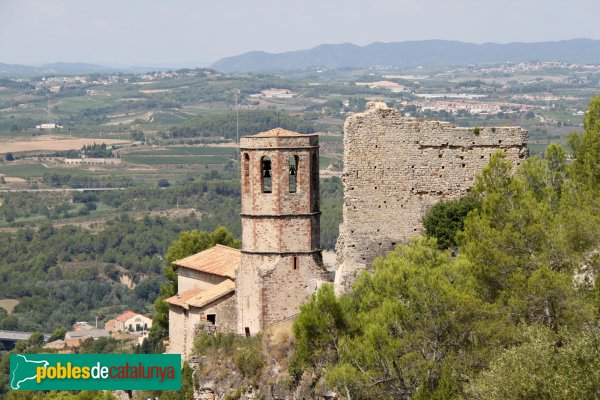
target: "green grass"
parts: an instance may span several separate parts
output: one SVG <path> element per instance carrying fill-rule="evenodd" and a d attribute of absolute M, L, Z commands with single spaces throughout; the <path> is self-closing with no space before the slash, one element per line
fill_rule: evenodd
<path fill-rule="evenodd" d="M 336 158 L 320 155 L 319 158 L 319 168 L 323 169 L 328 167 L 331 164 L 335 162 L 339 162 L 340 160 Z"/>
<path fill-rule="evenodd" d="M 116 211 L 116 208 L 101 202 L 97 202 L 96 204 L 97 208 L 89 213 L 93 216 L 97 215 L 101 215 L 109 213 Z"/>
<path fill-rule="evenodd" d="M 320 135 L 318 140 L 322 143 L 342 143 L 343 141 L 343 135 Z"/>
<path fill-rule="evenodd" d="M 231 160 L 220 156 L 201 156 L 197 155 L 179 156 L 157 156 L 123 155 L 122 157 L 123 161 L 131 163 L 150 165 L 171 164 L 225 164 Z"/>
<path fill-rule="evenodd" d="M 82 176 L 87 175 L 102 175 L 103 173 L 99 171 L 90 171 L 71 168 L 47 168 L 39 163 L 18 163 L 20 164 L 9 165 L 5 164 L 0 166 L 0 173 L 10 177 L 26 178 L 40 177 L 47 173 L 67 173 L 73 175 L 78 175 Z"/>

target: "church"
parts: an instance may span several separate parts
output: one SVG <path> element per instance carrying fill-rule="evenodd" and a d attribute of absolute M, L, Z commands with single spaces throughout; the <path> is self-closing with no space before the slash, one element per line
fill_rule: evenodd
<path fill-rule="evenodd" d="M 180 353 L 184 359 L 191 355 L 194 338 L 201 327 L 219 332 L 232 332 L 247 336 L 254 335 L 271 325 L 294 318 L 299 312 L 299 308 L 322 283 L 330 281 L 328 272 L 323 265 L 320 241 L 319 179 L 319 135 L 301 134 L 277 128 L 257 135 L 242 138 L 240 142 L 242 244 L 240 250 L 219 245 L 175 262 L 178 267 L 178 294 L 165 300 L 169 305 L 169 353 Z"/>

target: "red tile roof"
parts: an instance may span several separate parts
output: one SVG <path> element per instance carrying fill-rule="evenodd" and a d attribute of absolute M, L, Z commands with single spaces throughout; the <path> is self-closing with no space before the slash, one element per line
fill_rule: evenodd
<path fill-rule="evenodd" d="M 127 310 L 122 313 L 115 318 L 117 321 L 124 322 L 136 315 L 139 314 L 135 312 L 130 310 Z"/>
<path fill-rule="evenodd" d="M 215 275 L 227 277 L 231 279 L 235 279 L 236 271 L 240 264 L 241 260 L 241 255 L 240 250 L 218 244 L 210 248 L 198 253 L 176 261 L 172 264 L 179 266 Z"/>
<path fill-rule="evenodd" d="M 200 308 L 226 295 L 235 291 L 235 283 L 231 280 L 228 279 L 212 287 L 206 289 L 196 288 L 187 291 L 175 296 L 165 299 L 165 302 L 187 309 L 191 306 Z"/>
<path fill-rule="evenodd" d="M 197 295 L 205 289 L 195 288 L 190 290 L 189 290 L 171 297 L 163 300 L 169 304 L 176 305 L 188 309 L 187 300 L 192 297 Z"/>
<path fill-rule="evenodd" d="M 231 280 L 226 280 L 210 288 L 203 291 L 187 300 L 188 305 L 200 308 L 226 295 L 235 291 L 235 283 Z"/>

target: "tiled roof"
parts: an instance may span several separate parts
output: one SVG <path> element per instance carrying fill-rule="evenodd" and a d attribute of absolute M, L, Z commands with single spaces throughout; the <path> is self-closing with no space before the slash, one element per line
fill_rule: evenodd
<path fill-rule="evenodd" d="M 188 305 L 196 307 L 202 307 L 226 295 L 235 291 L 235 283 L 231 280 L 226 280 L 214 286 L 201 292 L 197 295 L 192 297 L 187 301 Z"/>
<path fill-rule="evenodd" d="M 187 300 L 203 291 L 203 289 L 199 288 L 195 288 L 165 299 L 164 301 L 170 304 L 176 305 L 184 308 L 188 310 Z"/>
<path fill-rule="evenodd" d="M 109 337 L 111 333 L 106 330 L 102 329 L 93 329 L 89 330 L 69 331 L 64 337 L 70 339 L 87 338 L 91 337 L 94 338 L 105 337 Z"/>
<path fill-rule="evenodd" d="M 256 134 L 250 137 L 292 137 L 303 136 L 302 134 L 280 128 L 276 128 L 271 130 Z"/>
<path fill-rule="evenodd" d="M 75 339 L 65 339 L 65 342 L 68 347 L 79 347 L 81 343 L 82 340 L 79 338 Z"/>
<path fill-rule="evenodd" d="M 53 349 L 63 349 L 65 346 L 65 341 L 60 339 L 53 341 L 48 343 L 43 346 L 44 348 Z"/>
<path fill-rule="evenodd" d="M 122 313 L 115 318 L 117 321 L 124 322 L 136 315 L 138 314 L 133 311 L 129 310 L 127 310 Z"/>
<path fill-rule="evenodd" d="M 208 289 L 195 288 L 163 300 L 168 303 L 187 309 L 191 306 L 200 308 L 226 295 L 235 291 L 235 283 L 231 280 L 228 279 Z"/>
<path fill-rule="evenodd" d="M 179 266 L 215 275 L 227 277 L 231 279 L 235 279 L 235 273 L 240 264 L 241 258 L 240 250 L 218 244 L 210 248 L 198 253 L 176 261 L 172 264 Z"/>

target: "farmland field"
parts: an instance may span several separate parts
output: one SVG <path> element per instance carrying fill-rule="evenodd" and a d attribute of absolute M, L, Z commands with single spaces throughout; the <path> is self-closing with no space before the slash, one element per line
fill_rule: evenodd
<path fill-rule="evenodd" d="M 40 163 L 16 163 L 11 165 L 0 165 L 0 173 L 10 177 L 26 178 L 39 177 L 47 173 L 69 173 L 73 175 L 96 175 L 101 174 L 101 172 L 84 170 L 71 168 L 50 168 L 46 167 Z"/>
<path fill-rule="evenodd" d="M 0 145 L 0 154 L 11 152 L 16 153 L 20 152 L 41 151 L 55 151 L 76 150 L 80 149 L 85 145 L 91 145 L 95 143 L 120 144 L 130 143 L 130 140 L 122 140 L 99 138 L 91 138 L 87 139 L 77 138 L 72 138 L 64 136 L 41 136 L 33 138 L 16 138 L 11 140 L 3 141 Z"/>
<path fill-rule="evenodd" d="M 234 148 L 228 147 L 175 147 L 162 150 L 154 150 L 140 151 L 133 153 L 129 153 L 130 155 L 141 156 L 166 156 L 173 155 L 177 156 L 190 155 L 225 156 L 234 156 L 238 151 Z"/>
<path fill-rule="evenodd" d="M 225 164 L 232 160 L 221 156 L 200 156 L 196 155 L 176 156 L 159 156 L 137 155 L 128 155 L 122 155 L 122 160 L 126 162 L 132 163 L 149 165 L 170 164 Z"/>

